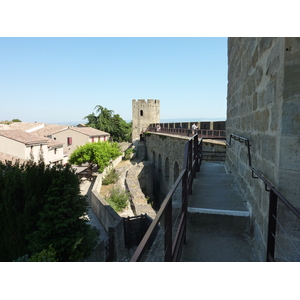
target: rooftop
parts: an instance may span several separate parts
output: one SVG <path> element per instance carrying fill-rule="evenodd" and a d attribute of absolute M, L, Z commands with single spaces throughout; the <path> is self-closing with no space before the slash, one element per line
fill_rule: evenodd
<path fill-rule="evenodd" d="M 69 126 L 64 125 L 48 124 L 50 125 L 46 124 L 45 125 L 44 127 L 39 129 L 35 131 L 38 135 L 43 136 L 48 136 L 64 130 L 69 128 L 67 127 Z"/>
<path fill-rule="evenodd" d="M 43 123 L 38 123 L 20 122 L 15 122 L 9 125 L 8 125 L 11 130 L 22 130 L 27 132 L 30 133 L 44 127 L 46 125 Z"/>
<path fill-rule="evenodd" d="M 48 143 L 49 138 L 42 137 L 38 135 L 33 133 L 29 133 L 22 130 L 0 130 L 0 136 L 1 136 L 20 142 L 26 145 L 40 143 L 44 144 Z"/>
<path fill-rule="evenodd" d="M 99 130 L 91 127 L 69 127 L 69 129 L 82 133 L 89 136 L 109 136 L 110 134 L 106 132 L 102 131 Z"/>
<path fill-rule="evenodd" d="M 3 153 L 0 152 L 0 161 L 4 163 L 6 162 L 4 161 L 10 161 L 14 163 L 18 160 L 21 162 L 19 163 L 24 163 L 26 160 L 7 154 Z"/>

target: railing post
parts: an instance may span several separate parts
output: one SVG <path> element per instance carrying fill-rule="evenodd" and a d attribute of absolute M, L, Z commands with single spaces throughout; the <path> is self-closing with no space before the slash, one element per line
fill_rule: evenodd
<path fill-rule="evenodd" d="M 194 154 L 195 170 L 193 171 L 194 173 L 194 178 L 196 178 L 196 173 L 198 170 L 198 135 L 195 135 L 194 140 Z"/>
<path fill-rule="evenodd" d="M 164 249 L 165 253 L 165 262 L 171 262 L 172 260 L 172 197 L 167 205 L 164 216 L 165 228 L 165 245 Z"/>
<path fill-rule="evenodd" d="M 269 206 L 268 227 L 268 231 L 267 250 L 266 261 L 269 262 L 274 262 L 275 248 L 275 243 L 276 225 L 277 207 L 277 196 L 271 189 L 269 199 Z"/>
<path fill-rule="evenodd" d="M 186 181 L 187 183 L 187 171 L 186 171 L 182 179 L 182 214 L 186 215 L 185 216 L 184 226 L 183 233 L 183 243 L 186 244 L 186 226 L 188 202 L 188 197 L 187 186 Z"/>

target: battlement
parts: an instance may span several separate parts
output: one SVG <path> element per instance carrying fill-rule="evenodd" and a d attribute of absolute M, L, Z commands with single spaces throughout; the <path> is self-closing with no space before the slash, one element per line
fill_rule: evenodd
<path fill-rule="evenodd" d="M 147 99 L 147 101 L 144 99 L 139 99 L 137 100 L 133 99 L 132 102 L 132 104 L 136 104 L 136 103 L 140 105 L 141 104 L 158 104 L 158 105 L 160 104 L 160 100 L 152 99 Z"/>

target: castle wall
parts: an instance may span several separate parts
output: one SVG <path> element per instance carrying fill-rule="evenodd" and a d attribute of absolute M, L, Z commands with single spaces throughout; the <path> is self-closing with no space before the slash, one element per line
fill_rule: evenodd
<path fill-rule="evenodd" d="M 138 139 L 140 138 L 140 134 L 142 134 L 147 128 L 151 123 L 159 123 L 160 121 L 160 100 L 158 100 L 148 99 L 147 101 L 143 99 L 135 100 L 133 98 L 132 103 L 132 140 L 133 142 Z"/>
<path fill-rule="evenodd" d="M 162 202 L 174 183 L 182 169 L 184 157 L 184 151 L 186 142 L 189 140 L 189 137 L 183 137 L 175 136 L 159 133 L 148 133 L 145 137 L 147 152 L 147 160 L 153 163 L 154 167 L 154 176 L 153 183 L 155 188 L 154 190 L 156 201 L 160 204 Z"/>
<path fill-rule="evenodd" d="M 300 124 L 300 87 L 299 83 L 300 69 L 300 47 L 299 38 L 228 38 L 228 86 L 226 131 L 227 129 L 227 141 L 231 133 L 250 139 L 252 166 L 278 189 L 280 193 L 296 206 L 300 208 L 300 138 L 299 134 Z M 237 176 L 239 185 L 247 200 L 252 218 L 252 233 L 262 260 L 264 260 L 267 240 L 268 200 L 269 194 L 265 190 L 264 185 L 261 180 L 253 179 L 248 164 L 247 147 L 233 140 L 232 147 L 227 150 L 226 164 L 229 170 Z M 278 209 L 278 216 L 281 222 L 291 226 L 294 220 L 283 205 L 279 202 Z M 286 247 L 285 251 L 289 252 L 289 248 L 283 240 L 282 246 Z M 279 260 L 281 255 L 277 250 Z"/>

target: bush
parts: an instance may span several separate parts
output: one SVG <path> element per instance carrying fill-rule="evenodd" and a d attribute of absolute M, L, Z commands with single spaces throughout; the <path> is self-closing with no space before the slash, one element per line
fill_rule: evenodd
<path fill-rule="evenodd" d="M 51 167 L 49 165 L 32 163 L 14 164 L 8 162 L 4 164 L 0 162 L 0 241 L 0 261 L 26 261 L 25 253 L 29 257 L 38 253 L 33 259 L 51 259 L 61 261 L 77 261 L 86 257 L 90 254 L 97 242 L 98 234 L 87 222 L 82 216 L 86 214 L 88 207 L 87 199 L 80 194 L 79 180 L 73 169 L 68 165 L 64 166 L 58 165 Z"/>
<path fill-rule="evenodd" d="M 135 151 L 131 148 L 129 149 L 128 149 L 125 151 L 124 160 L 129 160 L 131 158 L 131 154 Z"/>
<path fill-rule="evenodd" d="M 105 177 L 102 181 L 103 186 L 104 185 L 108 185 L 111 184 L 116 183 L 119 178 L 119 174 L 114 170 L 116 169 L 112 169 Z"/>
<path fill-rule="evenodd" d="M 116 212 L 120 212 L 121 211 L 129 204 L 130 194 L 129 192 L 119 189 L 114 187 L 110 192 L 109 196 L 105 197 L 105 199 Z"/>

